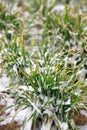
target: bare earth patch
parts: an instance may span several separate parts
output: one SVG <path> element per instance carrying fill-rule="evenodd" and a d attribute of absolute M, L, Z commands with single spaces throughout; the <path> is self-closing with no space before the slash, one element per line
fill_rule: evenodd
<path fill-rule="evenodd" d="M 87 117 L 79 113 L 78 114 L 74 119 L 74 120 L 76 124 L 76 125 L 81 126 L 85 125 L 87 122 Z"/>
<path fill-rule="evenodd" d="M 4 107 L 5 106 L 0 105 L 0 115 L 3 115 L 5 113 L 3 111 Z"/>
<path fill-rule="evenodd" d="M 20 130 L 20 124 L 19 126 L 17 122 L 13 122 L 13 123 L 0 126 L 0 130 Z"/>

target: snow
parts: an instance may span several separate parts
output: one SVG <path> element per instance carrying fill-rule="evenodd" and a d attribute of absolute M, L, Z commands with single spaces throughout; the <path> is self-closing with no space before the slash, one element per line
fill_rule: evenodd
<path fill-rule="evenodd" d="M 65 12 L 65 6 L 61 4 L 62 5 L 57 5 L 53 8 L 51 12 L 54 13 L 64 14 Z"/>
<path fill-rule="evenodd" d="M 52 120 L 51 120 L 46 124 L 43 123 L 42 128 L 41 126 L 41 130 L 50 130 L 52 122 Z"/>
<path fill-rule="evenodd" d="M 6 74 L 3 74 L 1 78 L 0 79 L 0 92 L 3 91 L 7 90 L 8 88 L 5 87 L 9 86 L 10 80 L 9 76 L 8 78 Z"/>
<path fill-rule="evenodd" d="M 62 125 L 62 130 L 67 130 L 68 128 L 68 127 L 67 123 L 63 122 Z"/>
<path fill-rule="evenodd" d="M 87 124 L 83 126 L 78 126 L 79 130 L 87 130 Z"/>
<path fill-rule="evenodd" d="M 84 110 L 80 110 L 80 113 L 86 117 L 87 117 L 87 112 Z"/>

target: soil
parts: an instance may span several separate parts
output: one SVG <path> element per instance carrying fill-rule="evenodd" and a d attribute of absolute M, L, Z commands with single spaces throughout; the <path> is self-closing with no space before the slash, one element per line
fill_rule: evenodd
<path fill-rule="evenodd" d="M 13 122 L 13 123 L 0 126 L 0 130 L 20 130 L 20 124 L 19 126 L 17 122 Z"/>
<path fill-rule="evenodd" d="M 87 122 L 87 117 L 85 117 L 85 116 L 80 114 L 79 112 L 78 114 L 74 119 L 74 120 L 76 124 L 77 125 L 82 126 L 86 124 Z"/>
<path fill-rule="evenodd" d="M 4 114 L 3 110 L 4 108 L 4 106 L 0 105 L 0 115 Z"/>

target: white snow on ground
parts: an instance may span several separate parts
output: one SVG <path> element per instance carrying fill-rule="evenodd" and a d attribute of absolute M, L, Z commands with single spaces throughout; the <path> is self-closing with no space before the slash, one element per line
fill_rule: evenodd
<path fill-rule="evenodd" d="M 21 108 L 16 111 L 15 110 L 15 106 L 10 108 L 6 110 L 5 111 L 6 115 L 7 114 L 11 113 L 10 114 L 8 117 L 4 114 L 1 116 L 0 115 L 0 119 L 5 118 L 1 123 L 0 121 L 0 125 L 4 125 L 11 122 L 14 118 L 16 122 L 17 121 L 20 125 L 21 124 L 31 116 L 32 112 L 29 108 L 23 110 L 22 108 Z M 5 87 L 9 86 L 10 80 L 9 76 L 8 78 L 6 74 L 3 74 L 1 78 L 0 76 L 0 94 L 2 91 L 6 91 L 8 89 Z M 15 99 L 10 98 L 10 95 L 5 94 L 5 97 L 0 99 L 0 105 L 3 105 L 10 106 L 14 104 L 14 101 Z M 24 124 L 23 128 L 19 129 L 22 130 L 31 130 L 32 122 L 32 120 L 29 121 L 25 123 Z M 43 124 L 41 130 L 49 130 L 51 125 L 52 121 L 48 121 L 50 122 L 46 125 Z M 83 126 L 78 126 L 79 130 L 87 130 L 87 124 Z M 87 117 L 87 113 L 83 110 L 81 110 L 80 113 L 85 116 Z M 62 126 L 63 130 L 67 130 L 65 128 L 68 126 L 64 126 L 67 124 L 62 124 Z M 53 129 L 56 130 L 56 128 Z M 24 86 L 23 87 L 24 89 Z"/>
<path fill-rule="evenodd" d="M 64 14 L 65 12 L 65 6 L 61 4 L 62 5 L 57 5 L 53 8 L 51 12 L 54 13 Z"/>
<path fill-rule="evenodd" d="M 87 112 L 85 110 L 81 110 L 80 113 L 86 117 L 87 117 Z"/>
<path fill-rule="evenodd" d="M 0 92 L 3 91 L 7 90 L 7 88 L 5 87 L 9 86 L 10 80 L 10 78 L 5 75 L 7 74 L 3 74 L 1 78 L 0 79 Z"/>
<path fill-rule="evenodd" d="M 47 124 L 43 124 L 41 130 L 50 130 L 52 122 L 52 120 L 50 120 Z"/>
<path fill-rule="evenodd" d="M 83 126 L 78 126 L 79 130 L 87 130 L 87 124 Z"/>

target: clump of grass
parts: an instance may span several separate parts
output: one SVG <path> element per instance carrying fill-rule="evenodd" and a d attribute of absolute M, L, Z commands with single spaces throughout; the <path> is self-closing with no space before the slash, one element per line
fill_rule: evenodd
<path fill-rule="evenodd" d="M 47 121 L 50 117 L 53 120 L 58 128 L 62 128 L 61 124 L 65 121 L 68 125 L 68 130 L 72 127 L 71 123 L 73 119 L 76 112 L 81 108 L 82 108 L 86 107 L 87 103 L 85 99 L 86 95 L 86 87 L 85 83 L 81 80 L 77 79 L 77 74 L 81 67 L 81 64 L 79 65 L 77 70 L 68 70 L 70 69 L 65 67 L 65 62 L 64 60 L 66 56 L 62 50 L 61 49 L 59 53 L 58 50 L 54 45 L 45 44 L 40 46 L 38 50 L 34 52 L 30 51 L 30 53 L 26 53 L 23 49 L 21 44 L 18 48 L 16 41 L 15 43 L 9 45 L 6 52 L 6 49 L 4 52 L 4 61 L 5 61 L 8 72 L 11 71 L 11 75 L 13 72 L 14 78 L 17 77 L 20 85 L 21 85 L 20 83 L 27 86 L 27 90 L 23 90 L 21 94 L 19 94 L 20 88 L 20 86 L 18 87 L 18 91 L 15 96 L 16 100 L 16 104 L 14 105 L 20 106 L 24 105 L 27 107 L 31 107 L 34 111 L 33 116 L 32 114 L 32 119 L 36 118 L 38 120 L 40 117 L 43 121 Z M 18 83 L 17 81 L 15 85 L 17 85 Z M 75 127 L 72 129 L 75 129 L 76 125 Z M 14 92 L 13 95 L 15 94 Z"/>
<path fill-rule="evenodd" d="M 47 123 L 50 119 L 52 128 L 53 122 L 58 129 L 62 129 L 62 124 L 65 123 L 68 130 L 72 130 L 77 129 L 73 119 L 76 113 L 82 108 L 87 109 L 87 90 L 85 77 L 80 75 L 80 78 L 78 75 L 84 67 L 84 63 L 86 58 L 84 49 L 86 45 L 86 36 L 85 23 L 82 22 L 81 16 L 76 13 L 68 6 L 65 11 L 65 14 L 61 17 L 58 13 L 58 15 L 50 13 L 46 15 L 42 13 L 42 18 L 44 15 L 45 19 L 42 27 L 44 32 L 41 34 L 42 38 L 39 43 L 39 45 L 35 43 L 36 46 L 33 45 L 35 41 L 31 42 L 32 46 L 27 46 L 27 50 L 23 41 L 23 37 L 16 36 L 14 35 L 11 39 L 9 43 L 4 41 L 2 47 L 2 52 L 4 68 L 5 68 L 7 73 L 11 76 L 12 80 L 12 84 L 14 91 L 12 91 L 12 95 L 16 100 L 15 104 L 18 108 L 18 106 L 25 106 L 25 108 L 31 107 L 33 113 L 31 117 L 33 121 L 35 128 L 40 118 L 43 123 Z M 37 6 L 34 11 L 38 11 L 41 2 L 36 1 Z M 79 44 L 82 50 L 81 54 L 77 48 L 74 50 L 73 46 L 78 47 Z M 76 59 L 78 60 L 76 64 Z M 74 40 L 75 46 L 73 43 Z M 75 13 L 75 15 L 72 14 Z M 21 87 L 22 84 L 22 89 Z"/>

